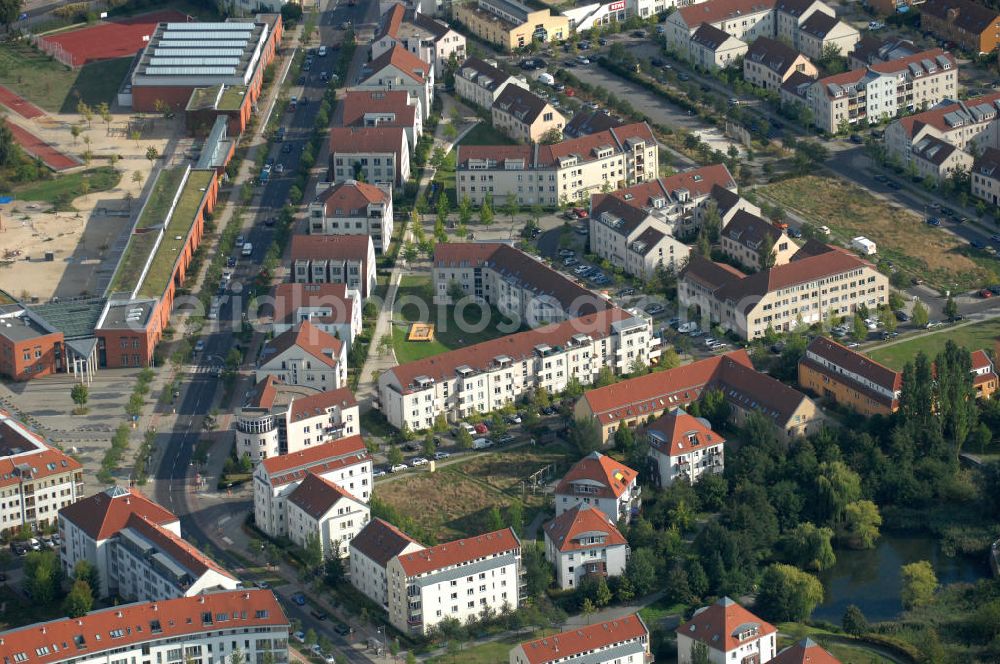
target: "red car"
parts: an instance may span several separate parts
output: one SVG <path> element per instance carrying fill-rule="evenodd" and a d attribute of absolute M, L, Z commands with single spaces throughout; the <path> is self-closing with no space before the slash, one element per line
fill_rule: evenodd
<path fill-rule="evenodd" d="M 482 423 L 477 423 L 474 428 L 477 434 L 484 435 L 489 433 L 488 427 Z"/>
<path fill-rule="evenodd" d="M 989 298 L 993 297 L 993 294 L 991 290 L 987 289 L 982 289 L 979 293 L 980 297 L 984 298 Z"/>
<path fill-rule="evenodd" d="M 580 219 L 584 219 L 589 217 L 587 210 L 580 208 L 574 208 L 573 213 Z"/>

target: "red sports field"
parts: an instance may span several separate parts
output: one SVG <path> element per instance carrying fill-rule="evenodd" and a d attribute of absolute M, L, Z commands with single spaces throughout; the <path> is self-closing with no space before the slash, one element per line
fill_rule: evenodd
<path fill-rule="evenodd" d="M 132 56 L 145 46 L 144 36 L 150 36 L 159 22 L 185 22 L 188 16 L 176 10 L 164 10 L 129 18 L 105 21 L 95 26 L 82 28 L 43 38 L 40 41 L 58 45 L 72 56 L 73 66 L 81 66 L 89 62 Z"/>
<path fill-rule="evenodd" d="M 12 110 L 27 119 L 32 119 L 45 115 L 44 111 L 22 97 L 18 95 L 4 86 L 0 86 L 0 104 Z"/>
<path fill-rule="evenodd" d="M 59 171 L 78 166 L 80 162 L 57 150 L 41 139 L 20 127 L 6 120 L 5 123 L 12 133 L 15 141 L 28 153 L 39 158 L 48 166 L 54 170 Z"/>

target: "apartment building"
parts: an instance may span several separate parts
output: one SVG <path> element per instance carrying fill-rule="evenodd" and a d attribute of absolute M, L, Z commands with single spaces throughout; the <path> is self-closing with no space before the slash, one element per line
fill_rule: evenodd
<path fill-rule="evenodd" d="M 798 72 L 814 78 L 818 76 L 818 70 L 807 57 L 781 41 L 761 36 L 749 47 L 743 62 L 743 74 L 744 80 L 758 87 L 777 92 L 793 73 Z"/>
<path fill-rule="evenodd" d="M 799 249 L 799 245 L 790 238 L 785 230 L 780 228 L 758 216 L 745 211 L 737 211 L 723 228 L 719 237 L 719 246 L 722 253 L 748 270 L 755 271 L 771 266 L 777 266 L 787 264 Z"/>
<path fill-rule="evenodd" d="M 348 178 L 335 184 L 323 183 L 317 186 L 316 198 L 309 206 L 309 220 L 308 231 L 310 235 L 366 235 L 370 237 L 373 248 L 380 254 L 385 252 L 391 239 L 393 230 L 393 208 L 390 190 Z M 353 247 L 349 240 L 344 244 L 330 241 L 327 247 Z M 318 241 L 312 239 L 299 241 L 303 245 Z M 381 163 L 369 165 L 375 168 L 390 165 Z M 331 281 L 334 279 L 308 279 L 312 281 Z M 346 161 L 339 166 L 346 169 Z M 362 169 L 370 164 L 361 164 Z M 299 280 L 297 271 L 294 279 Z"/>
<path fill-rule="evenodd" d="M 855 46 L 861 38 L 858 30 L 830 14 L 820 11 L 815 11 L 801 24 L 798 34 L 797 47 L 805 56 L 817 60 L 821 60 L 827 50 L 834 50 L 839 54 L 846 56 Z"/>
<path fill-rule="evenodd" d="M 538 259 L 507 244 L 506 243 L 439 243 L 435 247 L 432 275 L 435 303 L 449 303 L 453 300 L 450 293 L 457 285 L 463 293 L 478 302 L 489 303 L 510 319 L 510 331 L 515 331 L 526 325 L 532 328 L 611 308 L 608 301 L 549 267 Z"/>
<path fill-rule="evenodd" d="M 625 122 L 619 117 L 610 115 L 608 111 L 601 109 L 594 111 L 584 109 L 576 112 L 563 129 L 564 138 L 570 139 L 605 131 L 623 126 Z"/>
<path fill-rule="evenodd" d="M 341 341 L 349 350 L 354 339 L 361 331 L 361 297 L 357 290 L 349 289 L 346 283 L 281 283 L 271 288 L 270 301 L 260 304 L 261 317 L 271 316 L 270 332 L 278 336 L 307 321 L 321 331 Z"/>
<path fill-rule="evenodd" d="M 360 417 L 358 404 L 349 388 L 318 392 L 313 388 L 285 384 L 271 375 L 251 389 L 243 405 L 234 413 L 236 449 L 240 457 L 249 457 L 255 465 L 265 459 L 296 452 L 306 447 L 360 434 Z"/>
<path fill-rule="evenodd" d="M 305 448 L 297 452 L 265 459 L 254 469 L 253 484 L 255 525 L 271 538 L 288 535 L 287 498 L 310 473 L 334 483 L 352 496 L 365 503 L 370 500 L 373 485 L 372 459 L 360 435 L 356 435 Z"/>
<path fill-rule="evenodd" d="M 677 406 L 669 412 L 659 417 L 647 426 L 646 430 L 649 446 L 649 457 L 659 487 L 667 487 L 680 478 L 692 484 L 705 474 L 722 474 L 724 470 L 724 450 L 725 438 L 713 431 L 707 420 L 693 417 Z"/>
<path fill-rule="evenodd" d="M 58 449 L 47 444 L 43 438 L 7 412 L 0 408 L 0 536 L 7 537 L 17 534 L 25 526 L 32 530 L 44 528 L 56 523 L 59 510 L 83 497 L 83 470 L 81 464 Z"/>
<path fill-rule="evenodd" d="M 423 546 L 391 524 L 379 518 L 373 518 L 351 540 L 349 548 L 349 580 L 353 586 L 380 606 L 388 611 L 388 584 L 386 572 L 389 561 L 396 557 L 421 550 Z"/>
<path fill-rule="evenodd" d="M 179 664 L 184 661 L 215 662 L 228 661 L 238 649 L 247 662 L 261 662 L 266 658 L 280 664 L 288 662 L 289 622 L 272 590 L 242 589 L 216 592 L 181 598 L 147 601 L 96 610 L 78 618 L 62 618 L 0 632 L 2 651 L 11 661 L 29 664 L 102 664 L 113 661 L 154 661 L 166 664 Z"/>
<path fill-rule="evenodd" d="M 369 91 L 386 91 L 399 90 L 406 91 L 411 99 L 415 100 L 420 107 L 421 117 L 429 117 L 434 95 L 434 84 L 435 80 L 434 67 L 430 64 L 400 45 L 396 44 L 364 66 L 359 82 L 354 86 L 354 90 Z"/>
<path fill-rule="evenodd" d="M 317 542 L 323 558 L 344 558 L 348 556 L 350 543 L 370 519 L 370 510 L 366 502 L 355 497 L 333 482 L 310 471 L 287 498 L 287 532 L 292 542 L 303 548 L 311 547 L 311 542 Z"/>
<path fill-rule="evenodd" d="M 774 37 L 788 44 L 795 49 L 799 48 L 797 41 L 802 25 L 817 12 L 831 16 L 835 16 L 835 11 L 821 0 L 776 0 L 774 8 Z"/>
<path fill-rule="evenodd" d="M 347 384 L 346 370 L 347 364 L 347 344 L 306 320 L 266 342 L 261 351 L 255 371 L 255 379 L 258 383 L 270 375 L 287 384 L 311 387 L 320 391 L 337 389 Z"/>
<path fill-rule="evenodd" d="M 655 138 L 647 123 L 634 123 L 550 145 L 489 146 L 457 146 L 457 194 L 461 198 L 468 196 L 473 205 L 481 205 L 487 196 L 492 196 L 495 205 L 502 205 L 509 196 L 515 196 L 521 205 L 560 205 L 567 202 L 588 200 L 591 194 L 604 190 L 617 189 L 655 178 L 658 171 L 658 146 Z"/>
<path fill-rule="evenodd" d="M 579 505 L 586 507 L 592 506 L 599 510 L 614 523 L 622 521 L 628 522 L 637 515 L 641 507 L 641 488 L 638 484 L 638 472 L 612 458 L 595 451 L 589 454 L 571 467 L 555 488 L 554 499 L 557 518 L 567 511 Z"/>
<path fill-rule="evenodd" d="M 632 614 L 618 619 L 602 622 L 522 643 L 512 648 L 509 654 L 509 664 L 651 664 L 654 660 L 651 652 L 649 631 L 639 614 Z"/>
<path fill-rule="evenodd" d="M 430 428 L 439 414 L 455 422 L 473 413 L 487 413 L 513 402 L 522 394 L 543 387 L 551 394 L 562 392 L 573 377 L 585 386 L 591 384 L 601 368 L 607 366 L 617 374 L 629 373 L 637 363 L 654 364 L 660 353 L 659 341 L 652 335 L 652 322 L 643 315 L 614 308 L 528 331 L 517 333 L 394 367 L 379 376 L 379 405 L 390 424 L 397 428 L 408 426 L 412 431 Z"/>
<path fill-rule="evenodd" d="M 830 315 L 849 316 L 862 304 L 872 311 L 885 304 L 889 294 L 888 277 L 877 270 L 874 265 L 849 252 L 810 240 L 786 263 L 747 276 L 730 266 L 715 263 L 697 254 L 692 254 L 688 264 L 680 274 L 678 290 L 681 310 L 693 306 L 707 326 L 709 321 L 748 340 L 762 337 L 769 328 L 781 332 L 822 321 Z"/>
<path fill-rule="evenodd" d="M 748 50 L 747 43 L 737 38 L 709 23 L 702 23 L 690 37 L 687 44 L 687 50 L 688 58 L 692 64 L 710 71 L 735 65 L 741 56 L 745 56 Z"/>
<path fill-rule="evenodd" d="M 451 28 L 444 22 L 422 13 L 418 8 L 411 9 L 397 2 L 389 11 L 383 14 L 381 27 L 371 44 L 371 58 L 376 59 L 397 45 L 402 47 L 425 62 L 433 64 L 435 77 L 439 79 L 443 78 L 449 59 L 454 55 L 460 62 L 466 55 L 466 40 L 464 36 Z"/>
<path fill-rule="evenodd" d="M 719 391 L 730 406 L 730 423 L 739 427 L 752 412 L 762 414 L 772 421 L 781 439 L 786 441 L 818 431 L 823 426 L 824 416 L 815 403 L 800 392 L 767 375 L 755 371 L 746 350 L 737 350 L 672 369 L 625 380 L 615 384 L 586 391 L 575 407 L 575 417 L 593 420 L 601 433 L 602 442 L 607 443 L 618 429 L 624 426 L 636 428 L 677 408 L 684 408 L 701 398 L 708 391 Z"/>
<path fill-rule="evenodd" d="M 363 298 L 368 298 L 374 291 L 376 283 L 376 254 L 371 235 L 363 231 L 361 233 L 348 235 L 292 235 L 290 246 L 291 276 L 295 284 L 328 284 L 343 285 L 350 292 L 357 293 Z"/>
<path fill-rule="evenodd" d="M 861 38 L 854 48 L 848 55 L 848 69 L 862 69 L 872 64 L 891 61 L 913 55 L 920 50 L 913 42 L 902 38 L 892 37 L 885 39 L 870 35 Z"/>
<path fill-rule="evenodd" d="M 453 17 L 470 33 L 509 52 L 524 47 L 534 42 L 557 42 L 570 37 L 568 17 L 558 13 L 553 13 L 549 8 L 534 10 L 515 0 L 478 0 L 454 5 Z"/>
<path fill-rule="evenodd" d="M 921 29 L 929 31 L 937 38 L 957 43 L 964 50 L 974 55 L 991 53 L 1000 42 L 1000 14 L 993 9 L 971 0 L 928 0 L 920 6 Z"/>
<path fill-rule="evenodd" d="M 665 23 L 665 35 L 669 46 L 682 53 L 687 51 L 691 37 L 704 23 L 744 43 L 750 43 L 759 37 L 769 37 L 775 34 L 775 9 L 776 0 L 709 0 L 709 1 L 680 7 L 668 16 Z"/>
<path fill-rule="evenodd" d="M 776 640 L 777 632 L 776 628 L 744 608 L 728 597 L 723 597 L 714 604 L 698 609 L 690 619 L 676 628 L 678 664 L 692 664 L 693 647 L 696 642 L 708 648 L 709 662 L 758 662 L 762 664 L 773 660 L 777 652 Z"/>
<path fill-rule="evenodd" d="M 528 90 L 515 86 L 506 86 L 503 92 L 498 96 L 491 109 L 493 126 L 514 141 L 526 143 L 538 142 L 551 133 L 560 135 L 567 120 L 551 104 Z"/>
<path fill-rule="evenodd" d="M 554 566 L 556 583 L 565 591 L 579 586 L 585 577 L 616 577 L 624 574 L 629 552 L 627 542 L 611 519 L 601 510 L 580 503 L 543 525 L 546 560 Z"/>
<path fill-rule="evenodd" d="M 801 640 L 781 650 L 772 661 L 775 664 L 841 664 L 840 660 L 808 637 Z"/>
<path fill-rule="evenodd" d="M 405 129 L 408 146 L 415 146 L 422 134 L 424 117 L 422 108 L 417 101 L 404 90 L 356 90 L 348 89 L 336 106 L 332 126 L 355 127 L 398 127 Z"/>
<path fill-rule="evenodd" d="M 701 206 L 695 208 L 694 215 L 696 223 L 700 226 L 709 210 L 718 214 L 723 228 L 730 223 L 737 213 L 742 211 L 759 217 L 762 213 L 759 207 L 742 198 L 736 190 L 717 185 L 713 185 L 708 198 Z"/>
<path fill-rule="evenodd" d="M 973 196 L 993 205 L 1000 204 L 1000 150 L 993 148 L 987 148 L 975 161 L 971 170 L 971 191 Z"/>
<path fill-rule="evenodd" d="M 492 109 L 494 103 L 509 85 L 525 90 L 530 90 L 526 78 L 512 76 L 498 69 L 495 61 L 482 59 L 477 57 L 468 57 L 455 73 L 455 92 L 460 98 L 473 103 L 484 109 Z"/>
<path fill-rule="evenodd" d="M 798 365 L 798 384 L 823 398 L 842 404 L 865 416 L 882 415 L 887 416 L 898 410 L 902 384 L 902 374 L 883 365 L 828 338 L 818 337 L 810 342 Z"/>
<path fill-rule="evenodd" d="M 910 154 L 910 162 L 922 178 L 929 178 L 936 183 L 956 175 L 969 173 L 974 163 L 974 156 L 935 136 L 926 136 L 915 143 L 912 147 Z"/>
<path fill-rule="evenodd" d="M 803 104 L 811 111 L 813 124 L 824 131 L 835 133 L 864 119 L 873 124 L 900 114 L 932 107 L 946 99 L 957 97 L 957 63 L 952 55 L 940 49 L 931 49 L 898 60 L 870 65 L 866 68 L 854 70 L 819 79 L 791 90 L 787 86 L 782 89 L 782 102 Z"/>
<path fill-rule="evenodd" d="M 932 109 L 893 121 L 885 129 L 884 143 L 888 158 L 897 160 L 904 167 L 909 164 L 910 156 L 914 146 L 925 138 L 932 137 L 938 138 L 970 154 L 983 151 L 989 148 L 1000 148 L 1000 125 L 997 121 L 997 112 L 1000 107 L 1000 92 L 993 93 L 948 104 L 943 104 Z"/>
<path fill-rule="evenodd" d="M 1000 381 L 994 363 L 988 354 L 981 349 L 971 352 L 970 357 L 971 367 L 970 371 L 973 376 L 973 387 L 977 399 L 990 399 L 1000 387 Z"/>
<path fill-rule="evenodd" d="M 406 129 L 401 127 L 375 126 L 371 127 L 331 127 L 330 132 L 330 153 L 329 157 L 330 171 L 336 183 L 361 180 L 391 191 L 393 186 L 403 186 L 410 176 L 410 160 L 411 148 L 406 137 Z M 383 244 L 388 236 L 383 235 Z"/>
<path fill-rule="evenodd" d="M 59 532 L 61 540 L 60 559 L 64 574 L 69 578 L 79 560 L 88 560 L 98 572 L 101 587 L 92 589 L 96 597 L 107 597 L 116 591 L 118 582 L 117 554 L 114 550 L 114 539 L 134 515 L 139 517 L 145 522 L 155 524 L 179 537 L 181 533 L 178 517 L 156 503 L 150 500 L 137 489 L 115 486 L 76 501 L 60 510 Z"/>
<path fill-rule="evenodd" d="M 691 248 L 674 237 L 674 226 L 663 221 L 642 208 L 632 205 L 615 196 L 603 196 L 599 203 L 591 206 L 589 221 L 590 232 L 589 237 L 591 251 L 627 273 L 644 280 L 652 279 L 660 269 L 672 272 L 685 262 Z"/>
<path fill-rule="evenodd" d="M 387 566 L 389 621 L 400 632 L 427 635 L 447 617 L 463 623 L 479 618 L 486 612 L 498 613 L 517 610 L 522 590 L 521 542 L 512 529 L 509 528 L 393 556 Z"/>

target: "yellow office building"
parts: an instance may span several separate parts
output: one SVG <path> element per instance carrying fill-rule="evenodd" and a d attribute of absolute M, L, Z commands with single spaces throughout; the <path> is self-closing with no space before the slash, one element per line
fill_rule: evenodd
<path fill-rule="evenodd" d="M 471 33 L 484 40 L 509 50 L 525 46 L 536 40 L 544 42 L 561 40 L 569 37 L 570 31 L 567 17 L 560 15 L 553 15 L 549 9 L 533 10 L 514 0 L 473 0 L 456 6 L 454 10 L 455 16 Z"/>

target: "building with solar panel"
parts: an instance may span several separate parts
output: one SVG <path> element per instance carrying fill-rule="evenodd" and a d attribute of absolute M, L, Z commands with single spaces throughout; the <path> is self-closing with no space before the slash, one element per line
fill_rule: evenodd
<path fill-rule="evenodd" d="M 260 14 L 254 20 L 238 19 L 208 23 L 187 22 L 181 23 L 170 22 L 160 23 L 150 37 L 147 45 L 137 56 L 119 93 L 118 102 L 137 111 L 154 112 L 164 103 L 176 110 L 186 109 L 195 91 L 203 88 L 224 89 L 217 99 L 236 109 L 235 114 L 248 118 L 261 92 L 264 71 L 274 58 L 282 31 L 280 14 Z"/>

